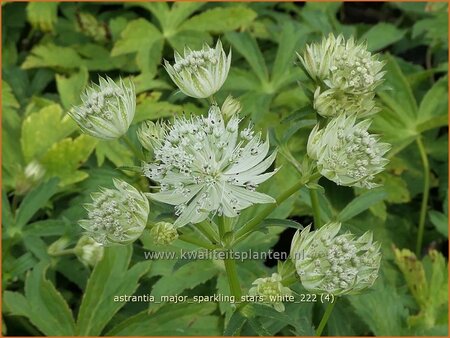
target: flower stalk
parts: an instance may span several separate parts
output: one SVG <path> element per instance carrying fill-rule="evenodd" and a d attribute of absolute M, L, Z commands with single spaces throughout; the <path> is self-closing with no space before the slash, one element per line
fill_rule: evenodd
<path fill-rule="evenodd" d="M 421 137 L 419 136 L 416 141 L 418 147 L 422 162 L 423 168 L 424 181 L 423 186 L 423 192 L 421 205 L 418 230 L 416 246 L 416 256 L 419 256 L 422 248 L 424 232 L 425 222 L 426 218 L 429 195 L 430 182 L 429 163 L 425 148 Z"/>

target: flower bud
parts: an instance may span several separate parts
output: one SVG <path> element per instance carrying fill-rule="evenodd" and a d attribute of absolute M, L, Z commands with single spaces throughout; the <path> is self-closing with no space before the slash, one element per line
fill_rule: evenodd
<path fill-rule="evenodd" d="M 234 116 L 239 114 L 241 110 L 241 106 L 240 101 L 236 99 L 229 95 L 226 99 L 222 105 L 221 110 L 222 114 L 226 120 L 230 120 L 230 118 Z"/>
<path fill-rule="evenodd" d="M 228 76 L 231 60 L 231 50 L 227 57 L 219 39 L 214 50 L 205 44 L 202 50 L 197 51 L 193 51 L 186 47 L 183 56 L 175 52 L 175 64 L 172 66 L 166 59 L 164 66 L 170 77 L 185 95 L 196 98 L 208 98 L 220 89 Z"/>
<path fill-rule="evenodd" d="M 339 185 L 369 188 L 378 186 L 373 181 L 375 175 L 383 171 L 385 166 L 389 161 L 382 156 L 390 149 L 390 144 L 378 142 L 377 137 L 367 132 L 371 122 L 370 120 L 364 120 L 356 124 L 356 116 L 352 115 L 347 117 L 345 114 L 331 120 L 325 128 L 320 130 L 318 125 L 315 126 L 309 136 L 307 150 L 309 157 L 317 161 L 317 168 L 321 174 Z"/>
<path fill-rule="evenodd" d="M 330 293 L 334 295 L 354 294 L 372 286 L 377 277 L 381 258 L 380 245 L 372 240 L 372 232 L 367 232 L 359 238 L 348 232 L 342 235 L 338 235 L 341 225 L 340 223 L 332 222 L 327 224 L 315 231 L 310 231 L 311 225 L 301 231 L 297 231 L 292 241 L 290 255 L 303 286 L 309 291 L 316 293 Z"/>
<path fill-rule="evenodd" d="M 107 77 L 106 79 L 99 77 L 99 85 L 92 85 L 85 90 L 81 97 L 83 104 L 72 108 L 68 113 L 77 123 L 84 132 L 94 137 L 106 140 L 114 139 L 118 138 L 126 133 L 134 117 L 136 104 L 135 89 L 133 84 L 130 80 L 126 83 L 122 80 L 117 84 L 111 79 Z"/>
<path fill-rule="evenodd" d="M 145 228 L 149 212 L 149 203 L 146 197 L 131 185 L 115 178 L 113 181 L 116 189 L 102 189 L 98 192 L 92 194 L 93 203 L 84 206 L 88 212 L 88 219 L 79 221 L 80 226 L 86 230 L 88 235 L 98 242 L 104 245 L 115 244 L 129 244 L 139 238 Z"/>
<path fill-rule="evenodd" d="M 256 285 L 249 290 L 249 296 L 259 296 L 263 298 L 263 303 L 269 304 L 274 307 L 277 312 L 283 312 L 285 309 L 283 302 L 281 301 L 284 297 L 291 296 L 292 292 L 288 287 L 283 286 L 282 282 L 282 278 L 278 273 L 273 273 L 271 277 L 261 278 L 256 279 L 251 285 Z"/>
<path fill-rule="evenodd" d="M 150 233 L 152 237 L 155 244 L 164 245 L 168 245 L 174 242 L 178 237 L 178 233 L 175 226 L 173 224 L 165 222 L 158 222 L 151 228 Z"/>
<path fill-rule="evenodd" d="M 165 126 L 160 123 L 155 123 L 149 120 L 143 122 L 137 132 L 138 139 L 141 144 L 144 148 L 148 150 L 152 150 L 158 148 L 162 146 L 162 142 L 165 136 Z"/>
<path fill-rule="evenodd" d="M 22 173 L 19 174 L 16 183 L 16 194 L 21 195 L 26 193 L 30 189 L 38 184 L 43 178 L 45 174 L 45 169 L 40 163 L 34 160 L 28 164 L 25 168 Z"/>
<path fill-rule="evenodd" d="M 75 252 L 78 258 L 84 265 L 89 266 L 94 266 L 102 259 L 104 252 L 104 247 L 99 243 L 94 240 L 88 236 L 82 236 L 78 241 L 75 248 Z"/>

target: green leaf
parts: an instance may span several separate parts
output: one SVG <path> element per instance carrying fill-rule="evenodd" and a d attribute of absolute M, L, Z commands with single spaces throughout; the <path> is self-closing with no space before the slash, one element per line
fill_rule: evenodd
<path fill-rule="evenodd" d="M 134 316 L 127 319 L 110 330 L 106 335 L 111 336 L 146 336 L 150 333 L 156 336 L 201 336 L 220 335 L 219 324 L 219 318 L 210 314 L 216 309 L 216 304 L 212 303 L 195 303 L 193 304 L 183 303 L 177 304 L 168 304 L 158 309 L 158 311 L 151 313 L 144 311 Z"/>
<path fill-rule="evenodd" d="M 137 104 L 136 110 L 136 114 L 134 118 L 133 123 L 137 123 L 146 120 L 156 120 L 160 118 L 174 116 L 180 114 L 184 111 L 184 107 L 180 105 L 176 105 L 165 101 L 155 101 L 155 99 L 151 97 L 147 97 Z"/>
<path fill-rule="evenodd" d="M 400 335 L 405 334 L 406 320 L 408 315 L 408 311 L 406 307 L 407 300 L 399 294 L 395 287 L 383 280 L 378 280 L 373 288 L 366 293 L 354 296 L 348 298 L 359 318 L 367 324 L 374 335 L 379 336 L 385 336 L 393 334 Z"/>
<path fill-rule="evenodd" d="M 231 43 L 232 47 L 236 50 L 246 59 L 248 63 L 262 83 L 268 82 L 268 71 L 262 54 L 255 39 L 248 33 L 241 33 L 231 32 L 226 34 L 227 40 Z"/>
<path fill-rule="evenodd" d="M 388 23 L 380 22 L 369 29 L 361 38 L 361 40 L 367 41 L 367 46 L 369 51 L 375 51 L 380 50 L 402 39 L 406 33 L 406 29 L 398 29 L 395 25 Z"/>
<path fill-rule="evenodd" d="M 163 37 L 157 28 L 147 20 L 143 19 L 135 19 L 137 20 L 130 21 L 124 30 L 122 31 L 120 39 L 116 42 L 111 52 L 111 56 L 115 56 L 132 53 L 137 53 L 136 58 L 137 63 L 142 72 L 154 72 L 161 59 L 161 53 L 163 45 L 162 41 Z"/>
<path fill-rule="evenodd" d="M 19 316 L 30 317 L 31 310 L 27 300 L 22 294 L 18 292 L 14 292 L 6 290 L 3 294 L 3 308 L 5 313 L 15 316 Z"/>
<path fill-rule="evenodd" d="M 49 336 L 73 336 L 75 326 L 72 313 L 63 297 L 57 290 L 53 284 L 45 278 L 45 273 L 47 268 L 45 264 L 39 263 L 31 272 L 28 276 L 25 283 L 25 295 L 30 309 L 28 318 L 40 331 Z"/>
<path fill-rule="evenodd" d="M 51 197 L 57 192 L 58 188 L 58 178 L 51 178 L 49 181 L 42 183 L 37 187 L 27 194 L 20 206 L 17 212 L 16 217 L 15 226 L 20 228 L 27 224 L 28 222 L 38 210 L 45 206 Z"/>
<path fill-rule="evenodd" d="M 422 261 L 418 260 L 414 254 L 407 249 L 400 250 L 395 248 L 395 259 L 396 263 L 402 272 L 409 288 L 414 298 L 420 307 L 420 311 L 417 315 L 411 316 L 408 320 L 410 325 L 427 329 L 432 328 L 436 325 L 447 323 L 448 300 L 448 274 L 445 259 L 442 254 L 434 250 L 430 250 L 428 254 Z"/>
<path fill-rule="evenodd" d="M 239 312 L 241 311 L 235 311 L 230 318 L 224 329 L 223 336 L 233 336 L 238 335 L 242 327 L 245 323 L 248 320 Z"/>
<path fill-rule="evenodd" d="M 203 283 L 214 277 L 219 271 L 217 266 L 212 261 L 206 260 L 200 260 L 187 263 L 169 275 L 161 277 L 154 285 L 152 290 L 151 295 L 155 297 L 156 301 L 159 301 L 161 296 L 178 294 L 187 289 L 191 289 L 198 285 Z"/>
<path fill-rule="evenodd" d="M 420 104 L 418 114 L 418 118 L 416 123 L 418 126 L 418 131 L 423 132 L 430 129 L 443 126 L 448 124 L 448 93 L 447 76 L 434 84 L 431 88 L 425 95 Z"/>
<path fill-rule="evenodd" d="M 233 31 L 247 26 L 256 18 L 257 14 L 251 9 L 241 6 L 234 6 L 230 7 L 217 7 L 203 12 L 185 21 L 179 28 L 181 30 L 196 30 L 205 32 L 206 31 L 214 33 L 219 33 L 229 31 Z"/>
<path fill-rule="evenodd" d="M 80 67 L 85 63 L 74 49 L 69 47 L 63 47 L 52 44 L 40 44 L 33 48 L 21 66 L 23 69 L 42 68 L 52 68 L 66 70 L 72 70 Z"/>
<path fill-rule="evenodd" d="M 21 144 L 24 157 L 27 162 L 29 162 L 34 159 L 40 159 L 52 145 L 72 133 L 77 128 L 75 122 L 68 116 L 61 118 L 62 114 L 62 108 L 57 104 L 51 104 L 34 113 L 31 114 L 22 122 Z"/>
<path fill-rule="evenodd" d="M 41 163 L 46 170 L 46 177 L 60 177 L 60 187 L 78 182 L 84 179 L 88 176 L 85 172 L 79 171 L 76 169 L 87 160 L 94 149 L 98 141 L 92 137 L 84 134 L 75 139 L 67 138 L 53 145 L 42 158 Z"/>
<path fill-rule="evenodd" d="M 96 151 L 97 163 L 100 167 L 104 162 L 105 158 L 111 161 L 114 165 L 118 167 L 123 166 L 131 166 L 134 164 L 133 159 L 133 153 L 125 146 L 118 141 L 120 140 L 113 140 L 109 141 L 99 141 L 96 147 Z"/>
<path fill-rule="evenodd" d="M 438 231 L 447 238 L 448 238 L 448 216 L 443 213 L 433 210 L 432 210 L 428 212 L 428 213 L 431 223 L 435 226 Z"/>
<path fill-rule="evenodd" d="M 62 104 L 65 109 L 70 109 L 74 105 L 79 104 L 81 100 L 80 95 L 83 90 L 86 86 L 88 82 L 89 75 L 87 70 L 84 66 L 79 72 L 76 72 L 66 77 L 67 76 L 56 74 L 56 83 L 58 91 Z"/>
<path fill-rule="evenodd" d="M 149 262 L 144 262 L 138 263 L 129 269 L 128 267 L 130 262 L 132 251 L 132 246 L 115 246 L 106 248 L 103 259 L 96 265 L 90 277 L 83 297 L 78 316 L 76 329 L 77 335 L 84 335 L 99 336 L 112 317 L 127 303 L 113 300 L 115 296 L 126 295 L 132 295 L 137 289 L 139 280 L 149 269 Z"/>
<path fill-rule="evenodd" d="M 338 214 L 337 219 L 341 222 L 345 222 L 356 216 L 364 211 L 368 209 L 373 205 L 382 200 L 386 197 L 386 192 L 382 189 L 372 189 L 358 196 L 354 199 Z"/>
<path fill-rule="evenodd" d="M 34 3 L 29 3 L 26 9 L 28 21 L 30 22 L 33 27 L 39 29 L 44 32 L 54 32 L 54 26 L 57 21 L 57 14 L 59 3 L 57 2 L 36 2 Z"/>

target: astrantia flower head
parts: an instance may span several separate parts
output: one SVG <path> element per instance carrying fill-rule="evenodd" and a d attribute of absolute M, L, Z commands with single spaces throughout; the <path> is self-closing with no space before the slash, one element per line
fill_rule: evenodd
<path fill-rule="evenodd" d="M 214 49 L 205 44 L 202 50 L 197 51 L 193 51 L 189 48 L 185 48 L 183 57 L 175 51 L 175 64 L 172 66 L 166 59 L 164 66 L 169 75 L 182 92 L 188 96 L 196 98 L 208 98 L 219 90 L 227 78 L 231 62 L 231 50 L 227 57 L 220 40 L 218 40 Z"/>
<path fill-rule="evenodd" d="M 328 38 L 323 39 L 321 43 L 317 43 L 307 46 L 306 51 L 303 56 L 299 56 L 301 62 L 312 79 L 323 82 L 329 88 L 338 89 L 347 93 L 360 94 L 372 92 L 382 81 L 385 73 L 382 70 L 384 63 L 378 60 L 377 56 L 372 54 L 368 51 L 366 43 L 357 44 L 352 36 L 346 41 L 341 34 L 337 38 L 331 33 Z"/>
<path fill-rule="evenodd" d="M 340 90 L 330 89 L 321 92 L 320 87 L 318 87 L 314 94 L 314 100 L 313 104 L 318 114 L 324 117 L 335 117 L 342 114 L 355 115 L 359 118 L 367 117 L 377 113 L 381 110 L 376 106 L 374 98 L 375 94 L 371 93 L 354 95 L 355 94 L 346 94 Z"/>
<path fill-rule="evenodd" d="M 372 240 L 372 232 L 367 232 L 357 239 L 352 233 L 337 235 L 342 224 L 334 222 L 326 224 L 316 231 L 310 231 L 311 225 L 301 231 L 297 231 L 292 241 L 290 254 L 302 284 L 308 291 L 319 293 L 330 293 L 336 295 L 357 293 L 373 285 L 377 277 L 381 258 L 380 245 Z"/>
<path fill-rule="evenodd" d="M 117 84 L 111 79 L 107 77 L 106 79 L 99 77 L 99 85 L 93 84 L 85 90 L 81 96 L 82 104 L 71 109 L 68 114 L 73 118 L 85 133 L 98 138 L 107 140 L 118 138 L 126 133 L 134 117 L 136 102 L 134 85 L 130 80 L 126 83 L 121 79 Z"/>
<path fill-rule="evenodd" d="M 75 248 L 75 252 L 79 260 L 84 264 L 88 266 L 94 266 L 102 259 L 104 252 L 104 247 L 89 236 L 82 236 L 77 243 Z"/>
<path fill-rule="evenodd" d="M 116 189 L 103 189 L 98 192 L 92 194 L 93 202 L 84 206 L 88 212 L 88 219 L 78 222 L 86 231 L 88 235 L 98 242 L 105 245 L 110 244 L 128 244 L 139 238 L 146 226 L 147 219 L 149 212 L 149 203 L 146 197 L 131 185 L 121 180 L 114 179 L 114 185 Z"/>
<path fill-rule="evenodd" d="M 154 242 L 157 244 L 164 245 L 168 245 L 174 242 L 178 237 L 178 233 L 176 228 L 173 224 L 166 222 L 159 222 L 155 224 L 154 224 L 150 232 Z"/>
<path fill-rule="evenodd" d="M 268 157 L 269 147 L 269 141 L 261 142 L 261 134 L 256 134 L 250 126 L 239 132 L 239 117 L 234 115 L 226 124 L 218 106 L 213 105 L 210 109 L 207 117 L 176 118 L 173 124 L 165 126 L 164 135 L 151 142 L 161 145 L 154 148 L 155 162 L 144 166 L 144 174 L 151 179 L 159 183 L 161 192 L 148 194 L 152 199 L 176 206 L 175 213 L 179 216 L 173 225 L 180 227 L 190 222 L 197 223 L 206 219 L 210 213 L 232 217 L 238 216 L 240 210 L 244 209 L 256 203 L 272 203 L 276 201 L 271 197 L 255 191 L 258 185 L 272 176 L 276 171 L 265 173 L 275 159 L 275 151 Z"/>
<path fill-rule="evenodd" d="M 390 149 L 390 145 L 386 143 L 380 143 L 377 136 L 371 135 L 367 132 L 371 122 L 370 120 L 366 120 L 356 123 L 356 116 L 352 116 L 340 115 L 339 117 L 332 119 L 324 129 L 319 129 L 319 125 L 315 126 L 310 135 L 308 141 L 307 150 L 309 157 L 317 161 L 317 165 L 318 169 L 321 174 L 339 185 L 369 188 L 378 186 L 373 181 L 375 175 L 384 170 L 385 165 L 389 162 L 382 156 Z"/>
<path fill-rule="evenodd" d="M 263 298 L 263 302 L 271 305 L 279 312 L 283 312 L 285 309 L 284 304 L 279 299 L 292 295 L 292 291 L 287 287 L 283 286 L 282 282 L 282 278 L 278 273 L 273 273 L 271 277 L 261 278 L 256 279 L 252 284 L 255 285 L 249 291 L 249 296 L 259 296 Z"/>

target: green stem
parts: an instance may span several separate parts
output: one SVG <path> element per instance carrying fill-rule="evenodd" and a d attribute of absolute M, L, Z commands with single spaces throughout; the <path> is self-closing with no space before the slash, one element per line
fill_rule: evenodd
<path fill-rule="evenodd" d="M 327 307 L 323 316 L 316 331 L 316 336 L 321 336 L 322 333 L 325 327 L 332 312 L 336 302 L 337 302 L 337 298 L 332 302 L 328 303 Z"/>
<path fill-rule="evenodd" d="M 67 255 L 76 254 L 76 252 L 75 248 L 71 248 L 73 249 L 69 249 L 61 250 L 57 252 L 50 252 L 48 253 L 52 256 L 60 256 Z"/>
<path fill-rule="evenodd" d="M 226 231 L 225 226 L 225 216 L 220 216 L 218 220 L 218 226 L 219 236 L 222 240 Z"/>
<path fill-rule="evenodd" d="M 122 138 L 127 146 L 133 153 L 138 160 L 142 161 L 144 160 L 143 155 L 135 146 L 128 136 L 127 135 L 123 135 Z"/>
<path fill-rule="evenodd" d="M 421 205 L 419 221 L 419 225 L 417 237 L 416 250 L 416 256 L 420 256 L 423 240 L 425 223 L 427 211 L 428 202 L 429 194 L 430 182 L 429 163 L 425 148 L 421 137 L 417 137 L 416 142 L 418 147 L 422 162 L 423 168 L 424 181 L 423 186 L 423 192 Z"/>
<path fill-rule="evenodd" d="M 313 189 L 309 190 L 310 195 L 312 210 L 313 210 L 314 224 L 316 229 L 318 229 L 322 226 L 321 219 L 320 205 L 319 202 L 317 190 Z"/>
<path fill-rule="evenodd" d="M 205 221 L 195 224 L 195 227 L 209 240 L 213 243 L 219 243 L 219 238 L 217 234 L 212 228 L 212 227 L 211 223 L 207 221 Z"/>
<path fill-rule="evenodd" d="M 236 239 L 233 244 L 235 244 L 245 239 L 248 234 L 253 230 L 278 206 L 288 198 L 299 190 L 305 183 L 303 179 L 302 179 L 297 182 L 290 188 L 287 190 L 276 199 L 276 203 L 269 205 L 265 208 L 256 216 L 243 226 L 237 231 L 235 237 Z"/>
<path fill-rule="evenodd" d="M 231 294 L 236 297 L 237 302 L 238 300 L 239 302 L 242 294 L 237 273 L 236 264 L 235 260 L 231 258 L 228 258 L 224 260 L 225 268 L 227 276 Z"/>
<path fill-rule="evenodd" d="M 205 242 L 200 239 L 183 234 L 178 237 L 181 240 L 185 242 L 199 246 L 209 250 L 213 250 L 217 248 L 216 246 L 210 243 Z"/>

